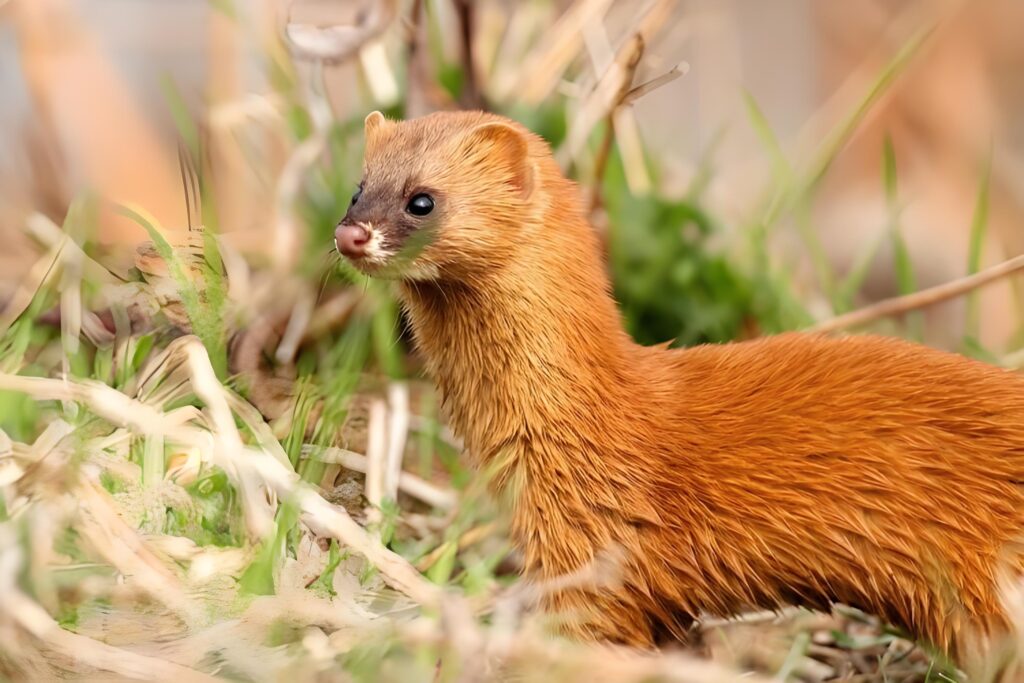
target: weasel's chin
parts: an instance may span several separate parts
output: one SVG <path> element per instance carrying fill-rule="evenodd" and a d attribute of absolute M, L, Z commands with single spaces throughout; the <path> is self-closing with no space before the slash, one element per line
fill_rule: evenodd
<path fill-rule="evenodd" d="M 346 259 L 354 268 L 365 275 L 379 279 L 415 281 L 426 282 L 437 280 L 440 276 L 440 271 L 436 265 L 429 263 L 402 261 L 393 259 L 385 260 L 366 258 L 359 259 Z"/>

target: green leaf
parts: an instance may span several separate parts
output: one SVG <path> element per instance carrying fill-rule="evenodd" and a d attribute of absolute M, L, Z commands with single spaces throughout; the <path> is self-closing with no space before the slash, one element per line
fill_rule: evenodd
<path fill-rule="evenodd" d="M 239 588 L 243 593 L 257 595 L 271 595 L 275 593 L 274 580 L 274 574 L 283 556 L 287 535 L 297 522 L 299 518 L 299 508 L 292 502 L 283 502 L 278 510 L 274 535 L 264 543 L 255 559 L 243 573 L 239 580 Z"/>
<path fill-rule="evenodd" d="M 336 539 L 331 539 L 328 555 L 328 559 L 323 571 L 313 585 L 329 595 L 336 595 L 333 585 L 333 580 L 335 571 L 342 561 L 342 556 L 339 545 Z"/>
<path fill-rule="evenodd" d="M 444 541 L 442 553 L 436 561 L 429 569 L 426 574 L 427 578 L 431 581 L 442 586 L 450 580 L 455 564 L 458 546 L 457 540 L 453 540 Z"/>

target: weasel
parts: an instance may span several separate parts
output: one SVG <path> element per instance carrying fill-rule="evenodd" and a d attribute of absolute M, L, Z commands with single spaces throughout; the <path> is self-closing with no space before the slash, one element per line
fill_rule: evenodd
<path fill-rule="evenodd" d="M 546 607 L 568 616 L 563 628 L 571 635 L 646 647 L 681 637 L 701 614 L 728 616 L 749 608 L 776 608 L 791 604 L 827 609 L 837 601 L 874 613 L 953 656 L 963 651 L 966 634 L 995 637 L 1009 624 L 1000 599 L 1000 582 L 1022 570 L 1021 533 L 1024 528 L 1024 378 L 993 366 L 897 339 L 868 336 L 833 338 L 795 332 L 746 342 L 681 349 L 639 346 L 624 331 L 595 236 L 585 217 L 576 185 L 563 176 L 544 140 L 513 121 L 484 112 L 443 112 L 404 122 L 389 121 L 376 111 L 366 118 L 364 176 L 335 235 L 337 249 L 365 274 L 397 280 L 416 343 L 441 394 L 452 426 L 472 454 L 497 470 L 493 486 L 512 495 L 512 531 L 528 579 L 549 579 L 583 569 L 607 548 L 620 547 L 623 565 L 615 586 L 567 588 L 549 597 Z"/>

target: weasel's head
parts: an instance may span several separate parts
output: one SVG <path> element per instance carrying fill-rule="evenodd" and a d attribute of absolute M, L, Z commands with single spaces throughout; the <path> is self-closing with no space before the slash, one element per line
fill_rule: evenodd
<path fill-rule="evenodd" d="M 374 276 L 405 280 L 472 279 L 474 275 L 513 259 L 525 224 L 534 212 L 531 202 L 534 186 L 536 161 L 531 155 L 531 141 L 538 146 L 541 140 L 512 120 L 481 112 L 442 112 L 404 122 L 391 122 L 375 111 L 365 119 L 366 144 L 362 179 L 335 233 L 336 247 L 361 271 Z"/>

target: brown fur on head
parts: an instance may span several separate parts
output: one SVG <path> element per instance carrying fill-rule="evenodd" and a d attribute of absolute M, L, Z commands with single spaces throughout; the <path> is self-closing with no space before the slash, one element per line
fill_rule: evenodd
<path fill-rule="evenodd" d="M 352 260 L 357 267 L 371 275 L 406 280 L 461 280 L 473 277 L 482 268 L 498 268 L 514 256 L 526 237 L 523 233 L 536 223 L 530 201 L 534 187 L 536 147 L 545 145 L 541 139 L 512 121 L 482 112 L 440 113 L 404 122 L 391 122 L 376 110 L 365 119 L 366 146 L 362 181 L 341 226 L 358 224 L 369 233 L 364 256 Z M 426 195 L 433 206 L 426 215 L 414 215 L 409 204 L 418 195 Z"/>

